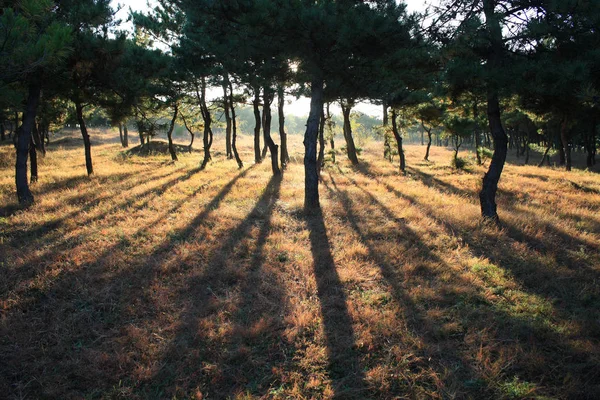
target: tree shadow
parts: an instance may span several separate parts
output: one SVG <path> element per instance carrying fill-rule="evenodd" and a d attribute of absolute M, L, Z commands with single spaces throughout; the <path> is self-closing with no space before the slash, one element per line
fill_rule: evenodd
<path fill-rule="evenodd" d="M 41 288 L 25 288 L 20 304 L 12 304 L 9 312 L 2 316 L 0 347 L 8 362 L 0 368 L 0 388 L 10 381 L 13 388 L 28 389 L 24 392 L 38 393 L 33 397 L 40 396 L 53 397 L 52 393 L 90 393 L 90 388 L 108 390 L 110 385 L 129 378 L 136 367 L 129 354 L 141 354 L 129 348 L 131 339 L 138 332 L 136 324 L 140 324 L 160 318 L 159 305 L 151 298 L 153 294 L 152 283 L 167 276 L 161 269 L 167 262 L 178 236 L 170 236 L 153 253 L 138 259 L 123 259 L 122 246 L 131 244 L 119 241 L 105 249 L 93 262 L 76 267 L 64 267 L 59 276 Z M 206 206 L 204 212 L 193 221 L 197 224 L 221 203 L 237 181 L 248 173 L 249 168 L 233 178 Z M 138 230 L 138 234 L 142 236 L 150 232 L 153 227 L 163 223 L 169 215 L 185 203 L 194 192 L 163 212 L 150 224 Z M 180 234 L 191 233 L 191 226 Z M 16 337 L 13 332 L 21 332 L 22 336 Z M 45 349 L 40 360 L 40 348 Z M 28 388 L 28 382 L 37 382 Z"/>
<path fill-rule="evenodd" d="M 274 371 L 285 363 L 290 352 L 281 337 L 283 326 L 282 317 L 286 302 L 284 293 L 272 271 L 265 271 L 266 256 L 265 247 L 272 228 L 272 217 L 280 194 L 281 176 L 273 176 L 253 208 L 241 222 L 227 234 L 224 242 L 218 248 L 209 250 L 210 254 L 198 254 L 204 261 L 195 268 L 196 272 L 186 279 L 176 301 L 182 308 L 177 328 L 161 359 L 161 368 L 140 384 L 137 390 L 145 397 L 161 397 L 160 392 L 174 396 L 188 394 L 197 387 L 205 397 L 226 398 L 239 394 L 267 395 L 272 387 L 277 385 L 278 378 Z M 190 233 L 206 221 L 217 205 L 209 206 L 186 227 L 184 232 Z M 215 336 L 213 329 L 220 330 L 221 334 Z"/>
<path fill-rule="evenodd" d="M 338 198 L 344 209 L 351 226 L 369 250 L 370 257 L 376 261 L 400 301 L 409 306 L 414 329 L 428 344 L 428 355 L 435 355 L 437 359 L 445 359 L 438 371 L 454 371 L 448 376 L 447 387 L 456 389 L 459 396 L 474 393 L 498 394 L 497 382 L 490 381 L 483 387 L 470 388 L 464 382 L 484 382 L 487 378 L 482 367 L 471 356 L 478 351 L 467 344 L 473 337 L 472 329 L 495 329 L 487 334 L 487 342 L 480 345 L 524 353 L 522 357 L 512 360 L 501 373 L 508 379 L 511 373 L 541 383 L 549 379 L 555 382 L 567 379 L 569 383 L 565 393 L 587 399 L 600 382 L 600 375 L 594 367 L 597 352 L 587 353 L 579 344 L 580 340 L 596 340 L 600 331 L 587 324 L 584 316 L 557 303 L 553 304 L 555 310 L 548 318 L 556 322 L 569 323 L 574 319 L 582 327 L 578 333 L 570 334 L 538 317 L 529 317 L 499 303 L 490 303 L 484 287 L 464 291 L 473 284 L 468 281 L 458 284 L 462 278 L 456 277 L 449 281 L 437 273 L 430 271 L 429 281 L 438 285 L 438 298 L 426 305 L 414 303 L 408 296 L 404 295 L 405 290 L 385 253 L 381 253 L 371 244 L 378 238 L 362 231 L 359 217 L 352 211 L 354 206 L 348 195 L 336 187 L 335 180 L 331 177 L 333 188 L 329 188 L 330 192 Z M 515 260 L 507 258 L 506 251 L 501 251 L 502 258 L 490 257 L 490 251 L 494 246 L 491 241 L 479 247 L 477 241 L 462 237 L 478 257 L 488 257 L 501 268 L 510 269 L 526 288 L 522 297 L 527 300 L 530 292 L 543 296 L 554 295 L 544 289 L 540 290 L 534 283 L 523 279 L 523 274 L 512 268 Z M 464 336 L 464 343 L 458 346 L 456 340 L 443 340 L 435 328 L 436 321 L 427 315 L 426 309 L 440 309 L 453 317 L 458 324 L 471 324 L 462 332 L 458 332 L 459 337 Z M 369 198 L 371 204 L 388 219 L 395 220 L 394 213 L 352 179 L 346 177 Z M 421 242 L 418 252 L 425 258 L 441 265 L 443 271 L 450 268 Z M 420 243 L 420 238 L 406 226 L 399 226 L 403 242 Z M 443 229 L 452 234 L 460 228 L 444 222 Z M 555 271 L 547 278 L 562 281 L 561 273 Z M 534 264 L 534 275 L 539 278 L 543 266 Z M 427 210 L 425 205 L 418 204 L 433 216 L 435 210 Z M 564 291 L 577 290 L 577 285 L 573 285 Z M 568 364 L 563 365 L 565 358 L 570 360 Z M 525 356 L 534 358 L 529 360 Z"/>
<path fill-rule="evenodd" d="M 307 216 L 307 225 L 309 229 L 309 237 L 314 266 L 314 270 L 321 309 L 321 314 L 327 345 L 329 360 L 328 371 L 333 383 L 335 396 L 342 398 L 364 398 L 367 390 L 364 374 L 360 360 L 360 356 L 355 345 L 356 340 L 352 320 L 347 307 L 347 297 L 342 283 L 336 269 L 327 232 L 321 210 Z"/>

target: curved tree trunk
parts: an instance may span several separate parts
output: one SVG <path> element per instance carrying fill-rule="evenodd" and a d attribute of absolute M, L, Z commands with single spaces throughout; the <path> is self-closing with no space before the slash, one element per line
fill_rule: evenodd
<path fill-rule="evenodd" d="M 399 167 L 401 172 L 405 174 L 406 167 L 405 158 L 403 150 L 403 140 L 398 129 L 397 122 L 397 112 L 395 108 L 392 108 L 392 113 L 391 117 L 392 121 L 392 131 L 396 140 L 397 144 L 397 149 L 400 161 Z"/>
<path fill-rule="evenodd" d="M 287 139 L 287 135 L 285 131 L 285 120 L 284 107 L 285 101 L 284 88 L 282 84 L 278 88 L 278 110 L 279 130 L 281 146 L 281 165 L 282 169 L 285 169 L 290 160 L 288 152 Z"/>
<path fill-rule="evenodd" d="M 76 112 L 78 123 L 80 124 L 80 128 L 82 135 L 84 143 L 85 155 L 86 167 L 88 176 L 93 174 L 93 168 L 91 150 L 91 142 L 83 116 L 83 107 L 80 101 L 76 101 Z"/>
<path fill-rule="evenodd" d="M 494 146 L 494 151 L 489 168 L 483 179 L 482 191 L 479 193 L 482 216 L 485 220 L 493 221 L 498 224 L 499 220 L 495 199 L 499 181 L 501 176 L 506 159 L 508 148 L 508 138 L 501 122 L 501 117 L 497 86 L 492 80 L 487 81 L 487 111 L 490 131 L 493 138 Z M 486 28 L 489 35 L 491 46 L 487 61 L 487 67 L 490 72 L 494 72 L 496 69 L 501 68 L 503 49 L 502 32 L 498 16 L 495 11 L 495 2 L 491 0 L 483 0 L 484 11 L 486 19 Z"/>
<path fill-rule="evenodd" d="M 271 114 L 270 106 L 274 96 L 274 94 L 268 86 L 264 86 L 264 93 L 263 114 L 264 120 L 263 133 L 266 147 L 268 148 L 271 156 L 272 166 L 272 171 L 274 176 L 281 174 L 278 163 L 278 147 L 273 141 L 270 134 L 272 117 Z"/>
<path fill-rule="evenodd" d="M 426 151 L 424 159 L 425 161 L 429 161 L 430 150 L 432 142 L 432 133 L 431 135 L 432 128 L 426 129 L 423 119 L 421 122 L 423 128 L 427 133 L 428 140 L 427 144 Z"/>
<path fill-rule="evenodd" d="M 191 137 L 190 143 L 188 146 L 188 150 L 191 154 L 192 151 L 192 148 L 195 137 L 195 134 L 191 128 L 190 128 L 184 115 L 184 113 L 181 113 L 182 120 L 186 129 L 190 135 Z"/>
<path fill-rule="evenodd" d="M 200 167 L 201 170 L 205 169 L 207 165 L 211 160 L 211 155 L 210 151 L 212 144 L 212 129 L 211 131 L 212 117 L 210 111 L 206 103 L 206 81 L 204 77 L 202 77 L 200 90 L 198 90 L 198 86 L 196 86 L 196 93 L 199 103 L 204 124 L 203 141 L 204 153 L 204 157 Z"/>
<path fill-rule="evenodd" d="M 262 162 L 260 143 L 261 118 L 260 111 L 260 90 L 258 87 L 254 87 L 254 93 L 253 108 L 255 120 L 254 137 L 254 143 L 255 163 L 259 163 Z"/>
<path fill-rule="evenodd" d="M 358 165 L 359 161 L 357 157 L 356 149 L 352 135 L 352 131 L 350 121 L 350 114 L 352 107 L 352 102 L 348 101 L 348 102 L 341 101 L 340 104 L 342 109 L 343 115 L 343 132 L 347 147 L 347 154 L 349 158 L 353 165 Z"/>
<path fill-rule="evenodd" d="M 311 82 L 311 106 L 304 138 L 305 154 L 304 160 L 305 180 L 305 191 L 304 206 L 305 212 L 313 212 L 320 208 L 318 186 L 317 147 L 317 142 L 320 116 L 323 105 L 323 96 L 324 86 L 323 79 L 314 77 Z"/>
<path fill-rule="evenodd" d="M 384 159 L 392 163 L 392 153 L 390 139 L 388 133 L 389 123 L 388 106 L 385 102 L 383 105 L 383 122 L 384 144 Z"/>
<path fill-rule="evenodd" d="M 223 76 L 222 86 L 223 90 L 223 105 L 224 113 L 226 120 L 226 155 L 227 159 L 232 159 L 233 157 L 231 141 L 232 141 L 232 124 L 230 112 L 230 107 L 229 103 L 230 97 L 228 93 L 229 83 L 229 78 L 227 72 Z"/>
<path fill-rule="evenodd" d="M 178 113 L 178 105 L 179 104 L 175 103 L 174 108 L 174 113 L 167 133 L 168 143 L 169 152 L 173 161 L 178 161 L 178 156 L 177 158 L 176 152 L 172 139 L 172 135 Z"/>
<path fill-rule="evenodd" d="M 232 125 L 232 151 L 239 168 L 243 168 L 243 163 L 239 155 L 237 148 L 237 128 L 235 108 L 233 98 L 233 90 L 231 82 L 229 82 L 229 105 L 231 109 Z"/>

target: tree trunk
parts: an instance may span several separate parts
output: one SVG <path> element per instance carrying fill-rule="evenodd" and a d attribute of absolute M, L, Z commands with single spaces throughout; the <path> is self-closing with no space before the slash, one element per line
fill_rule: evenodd
<path fill-rule="evenodd" d="M 124 144 L 123 134 L 122 129 L 122 125 L 123 124 L 119 123 L 118 128 L 119 128 L 119 132 L 120 140 L 122 147 L 125 147 Z"/>
<path fill-rule="evenodd" d="M 126 123 L 124 124 L 123 125 L 123 147 L 128 148 L 129 145 L 128 140 L 128 128 Z"/>
<path fill-rule="evenodd" d="M 313 212 L 320 208 L 318 186 L 317 149 L 317 142 L 320 116 L 323 105 L 323 92 L 324 86 L 323 79 L 315 77 L 311 83 L 311 106 L 304 138 L 305 154 L 304 160 L 305 178 L 305 193 L 304 206 L 305 212 Z"/>
<path fill-rule="evenodd" d="M 262 161 L 260 142 L 261 118 L 259 106 L 260 104 L 260 90 L 257 86 L 254 90 L 255 96 L 253 102 L 253 108 L 255 120 L 254 137 L 254 143 L 255 163 L 261 163 Z"/>
<path fill-rule="evenodd" d="M 265 86 L 263 90 L 264 91 L 263 98 L 264 101 L 263 106 L 263 113 L 264 123 L 263 130 L 265 145 L 269 150 L 271 156 L 272 166 L 272 172 L 274 176 L 280 175 L 281 173 L 278 163 L 278 147 L 273 141 L 270 134 L 271 128 L 271 123 L 272 119 L 270 107 L 272 101 L 274 97 L 274 94 L 268 86 Z"/>
<path fill-rule="evenodd" d="M 326 104 L 326 117 L 328 130 L 331 135 L 330 138 L 330 142 L 332 159 L 332 163 L 335 164 L 336 160 L 335 141 L 335 135 L 333 129 L 333 124 L 332 117 L 330 111 L 330 104 L 328 101 Z"/>
<path fill-rule="evenodd" d="M 586 143 L 586 150 L 587 154 L 586 161 L 587 168 L 591 168 L 595 165 L 594 160 L 596 144 L 596 139 L 597 121 L 595 116 L 592 121 L 592 128 L 589 134 Z"/>
<path fill-rule="evenodd" d="M 349 158 L 353 165 L 358 165 L 359 161 L 357 157 L 356 149 L 352 135 L 352 131 L 350 121 L 350 114 L 352 107 L 352 102 L 348 101 L 348 102 L 341 101 L 340 104 L 342 109 L 343 115 L 343 132 L 347 147 L 347 154 Z"/>
<path fill-rule="evenodd" d="M 32 140 L 31 140 L 29 149 L 30 165 L 30 183 L 32 184 L 38 182 L 38 173 L 37 154 L 36 145 L 34 142 L 33 137 L 32 135 Z"/>
<path fill-rule="evenodd" d="M 17 129 L 15 124 L 16 149 L 15 180 L 18 200 L 21 205 L 29 205 L 34 202 L 34 198 L 29 188 L 27 178 L 27 162 L 32 133 L 33 126 L 35 122 L 35 116 L 40 96 L 41 88 L 39 84 L 30 84 L 28 88 L 28 94 L 24 118 L 22 126 Z"/>
<path fill-rule="evenodd" d="M 5 133 L 5 127 L 3 122 L 1 123 L 0 124 L 0 139 L 1 141 L 5 141 L 6 140 Z"/>
<path fill-rule="evenodd" d="M 404 174 L 406 169 L 405 156 L 403 150 L 403 141 L 402 137 L 399 132 L 397 124 L 397 113 L 395 108 L 392 108 L 392 117 L 391 115 L 392 123 L 392 131 L 396 140 L 397 144 L 397 148 L 400 161 L 400 171 Z"/>
<path fill-rule="evenodd" d="M 479 196 L 480 198 L 482 217 L 487 220 L 499 223 L 499 219 L 495 199 L 499 181 L 503 170 L 507 154 L 508 138 L 501 122 L 501 117 L 497 86 L 492 80 L 487 81 L 487 111 L 490 131 L 494 141 L 494 151 L 489 168 L 483 179 L 482 189 Z M 500 26 L 499 17 L 494 10 L 495 6 L 495 2 L 491 0 L 484 0 L 483 2 L 486 19 L 486 28 L 490 37 L 491 48 L 488 56 L 487 65 L 488 71 L 493 72 L 501 66 L 503 48 L 502 35 L 502 31 Z"/>
<path fill-rule="evenodd" d="M 179 104 L 175 103 L 174 108 L 174 113 L 167 133 L 168 143 L 169 152 L 173 161 L 178 161 L 178 157 L 177 157 L 175 148 L 173 142 L 172 138 L 172 134 L 174 129 L 176 120 L 178 113 L 178 105 Z"/>
<path fill-rule="evenodd" d="M 85 155 L 86 167 L 88 176 L 94 174 L 93 170 L 91 150 L 91 144 L 90 139 L 85 122 L 83 116 L 83 107 L 80 101 L 76 101 L 76 112 L 78 123 L 80 124 L 80 128 L 82 135 L 84 143 Z"/>
<path fill-rule="evenodd" d="M 475 150 L 477 162 L 477 165 L 482 165 L 481 155 L 480 150 L 481 145 L 480 130 L 478 115 L 479 114 L 477 105 L 476 101 L 473 107 L 473 114 L 475 122 L 475 133 L 474 131 L 475 139 Z"/>
<path fill-rule="evenodd" d="M 281 84 L 278 88 L 278 110 L 279 128 L 281 147 L 281 165 L 282 169 L 285 169 L 290 160 L 289 157 L 287 142 L 287 135 L 285 131 L 285 120 L 284 107 L 285 101 L 284 88 Z"/>
<path fill-rule="evenodd" d="M 204 124 L 203 140 L 204 152 L 204 157 L 200 167 L 201 170 L 205 169 L 208 163 L 211 159 L 211 155 L 210 151 L 212 144 L 212 131 L 211 129 L 212 117 L 206 103 L 206 81 L 204 77 L 202 77 L 201 82 L 201 87 L 199 91 L 196 85 L 196 93 L 199 103 Z"/>
<path fill-rule="evenodd" d="M 561 126 L 561 131 L 560 135 L 562 147 L 564 149 L 565 159 L 565 163 L 566 171 L 571 171 L 572 165 L 571 149 L 568 137 L 568 121 L 567 117 L 564 117 Z"/>
<path fill-rule="evenodd" d="M 392 162 L 393 158 L 391 147 L 390 138 L 388 134 L 389 119 L 388 112 L 388 106 L 384 102 L 383 107 L 383 121 L 384 143 L 384 158 L 390 162 Z"/>
<path fill-rule="evenodd" d="M 223 76 L 222 86 L 223 90 L 223 105 L 224 113 L 226 120 L 226 155 L 227 159 L 232 159 L 233 157 L 231 142 L 232 140 L 231 136 L 232 134 L 232 123 L 230 114 L 229 97 L 228 91 L 229 85 L 229 78 L 227 72 Z"/>
<path fill-rule="evenodd" d="M 324 133 L 326 120 L 325 111 L 323 108 L 321 112 L 319 127 L 319 149 L 318 154 L 317 163 L 319 175 L 324 165 L 324 160 L 325 144 Z"/>
<path fill-rule="evenodd" d="M 183 113 L 181 113 L 181 116 L 185 127 L 191 137 L 190 143 L 188 146 L 188 152 L 190 153 L 192 152 L 192 148 L 195 136 L 195 134 L 192 129 L 191 129 L 187 123 L 187 121 Z"/>
<path fill-rule="evenodd" d="M 425 161 L 429 161 L 430 149 L 432 142 L 432 135 L 431 133 L 432 129 L 426 129 L 424 123 L 423 119 L 421 122 L 423 129 L 427 132 L 428 140 L 426 151 L 424 159 Z"/>
<path fill-rule="evenodd" d="M 233 98 L 233 90 L 231 82 L 229 82 L 229 105 L 231 110 L 232 124 L 232 151 L 239 168 L 243 168 L 243 163 L 239 155 L 237 148 L 237 128 L 236 115 L 234 103 Z"/>

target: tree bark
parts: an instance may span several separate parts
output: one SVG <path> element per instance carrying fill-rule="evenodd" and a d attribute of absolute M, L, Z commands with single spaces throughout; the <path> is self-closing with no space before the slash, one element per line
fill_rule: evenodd
<path fill-rule="evenodd" d="M 229 84 L 229 78 L 227 72 L 223 76 L 222 86 L 223 90 L 223 105 L 224 113 L 226 120 L 226 155 L 227 159 L 233 159 L 232 146 L 231 144 L 232 140 L 232 123 L 230 113 L 229 96 L 228 92 Z"/>
<path fill-rule="evenodd" d="M 473 114 L 475 122 L 475 133 L 474 131 L 475 139 L 475 150 L 477 162 L 477 165 L 482 165 L 481 155 L 480 151 L 481 143 L 480 132 L 480 128 L 478 120 L 479 111 L 478 110 L 477 103 L 476 100 L 473 106 Z"/>
<path fill-rule="evenodd" d="M 233 90 L 231 82 L 229 82 L 229 105 L 231 110 L 232 124 L 232 151 L 239 168 L 243 168 L 243 163 L 239 155 L 237 148 L 237 128 L 236 115 L 234 103 L 233 98 Z"/>
<path fill-rule="evenodd" d="M 332 163 L 335 164 L 336 160 L 335 141 L 335 134 L 333 130 L 333 124 L 332 117 L 330 111 L 330 104 L 328 101 L 325 108 L 326 110 L 326 117 L 328 130 L 331 135 L 330 138 L 330 142 L 332 159 Z"/>
<path fill-rule="evenodd" d="M 191 128 L 190 128 L 184 115 L 184 113 L 181 113 L 181 116 L 185 127 L 191 137 L 190 143 L 188 146 L 188 152 L 190 153 L 192 152 L 192 148 L 195 136 L 195 134 Z"/>
<path fill-rule="evenodd" d="M 123 146 L 124 148 L 128 148 L 129 147 L 128 138 L 128 130 L 127 123 L 124 123 L 123 126 Z"/>
<path fill-rule="evenodd" d="M 24 118 L 22 126 L 17 129 L 15 124 L 16 149 L 15 180 L 18 200 L 21 205 L 29 205 L 34 202 L 34 198 L 29 188 L 27 178 L 27 162 L 33 127 L 41 90 L 41 86 L 36 83 L 31 83 L 28 88 L 28 94 Z"/>
<path fill-rule="evenodd" d="M 269 150 L 271 156 L 272 166 L 272 172 L 274 176 L 280 175 L 281 173 L 278 163 L 278 147 L 273 141 L 270 134 L 272 117 L 271 114 L 270 106 L 274 96 L 274 94 L 268 86 L 265 86 L 263 90 L 264 91 L 263 98 L 264 101 L 263 106 L 263 114 L 264 122 L 263 131 L 265 143 L 266 146 Z"/>
<path fill-rule="evenodd" d="M 392 114 L 391 118 L 392 122 L 392 131 L 396 140 L 397 144 L 397 148 L 400 161 L 400 165 L 399 167 L 401 172 L 405 174 L 406 166 L 405 158 L 403 150 L 403 140 L 398 129 L 397 122 L 397 112 L 395 108 L 392 108 Z"/>
<path fill-rule="evenodd" d="M 482 216 L 485 220 L 494 221 L 497 225 L 500 221 L 497 212 L 497 207 L 495 199 L 499 181 L 502 173 L 506 158 L 508 149 L 508 138 L 501 122 L 501 117 L 497 86 L 495 82 L 489 80 L 487 83 L 487 111 L 490 131 L 494 141 L 494 151 L 489 168 L 483 179 L 482 191 L 479 193 Z M 484 0 L 483 2 L 486 19 L 486 28 L 488 32 L 491 46 L 487 61 L 487 67 L 488 71 L 493 72 L 501 67 L 502 55 L 503 50 L 502 33 L 498 15 L 494 12 L 495 4 L 494 0 Z"/>
<path fill-rule="evenodd" d="M 172 119 L 167 133 L 168 143 L 169 152 L 173 161 L 178 161 L 178 157 L 177 157 L 175 148 L 173 142 L 172 138 L 172 134 L 174 129 L 176 120 L 178 113 L 178 105 L 176 102 L 174 105 L 174 111 Z"/>
<path fill-rule="evenodd" d="M 565 165 L 566 171 L 571 171 L 572 165 L 572 161 L 571 150 L 568 135 L 568 119 L 565 115 L 561 124 L 561 130 L 560 135 L 562 147 L 564 149 L 565 159 Z"/>
<path fill-rule="evenodd" d="M 204 153 L 204 157 L 200 167 L 201 170 L 205 169 L 207 165 L 211 160 L 211 155 L 210 151 L 212 144 L 212 131 L 211 129 L 212 117 L 206 103 L 206 81 L 204 77 L 202 77 L 201 82 L 201 87 L 199 91 L 196 85 L 196 94 L 198 98 L 199 103 L 204 124 L 203 141 Z"/>
<path fill-rule="evenodd" d="M 283 84 L 278 87 L 278 110 L 279 130 L 281 146 L 281 165 L 282 169 L 285 169 L 290 160 L 289 157 L 287 142 L 287 134 L 285 131 L 285 116 L 284 111 L 285 97 Z"/>
<path fill-rule="evenodd" d="M 393 159 L 391 147 L 390 138 L 388 134 L 389 120 L 388 109 L 388 105 L 384 103 L 383 106 L 383 120 L 384 142 L 384 158 L 390 162 L 392 162 Z"/>
<path fill-rule="evenodd" d="M 90 139 L 85 122 L 83 116 L 83 107 L 78 99 L 76 102 L 76 112 L 78 123 L 80 124 L 80 128 L 82 135 L 84 143 L 85 155 L 86 167 L 88 176 L 93 174 L 93 168 L 91 150 L 91 144 Z"/>
<path fill-rule="evenodd" d="M 37 155 L 36 144 L 34 143 L 33 136 L 32 139 L 30 143 L 29 153 L 30 161 L 30 183 L 32 184 L 38 182 L 38 172 Z"/>
<path fill-rule="evenodd" d="M 324 165 L 324 160 L 325 144 L 324 133 L 326 120 L 325 111 L 323 108 L 321 112 L 319 127 L 319 148 L 317 162 L 319 175 Z"/>
<path fill-rule="evenodd" d="M 255 120 L 254 137 L 254 143 L 255 163 L 261 163 L 262 161 L 260 142 L 261 119 L 260 110 L 260 90 L 258 87 L 254 87 L 254 93 L 253 108 Z"/>
<path fill-rule="evenodd" d="M 428 140 L 426 151 L 424 159 L 425 161 L 429 161 L 430 150 L 432 142 L 432 135 L 431 133 L 432 129 L 426 129 L 423 120 L 421 120 L 421 122 L 423 129 L 427 132 Z"/>
<path fill-rule="evenodd" d="M 311 84 L 311 106 L 304 138 L 305 154 L 304 160 L 305 178 L 305 189 L 304 208 L 307 213 L 320 209 L 318 186 L 317 149 L 317 142 L 320 116 L 323 105 L 323 95 L 324 83 L 322 78 L 318 77 L 313 77 Z"/>
<path fill-rule="evenodd" d="M 349 158 L 353 165 L 358 165 L 359 161 L 357 157 L 356 149 L 352 135 L 352 131 L 350 121 L 350 113 L 353 105 L 351 101 L 346 102 L 342 101 L 340 103 L 342 109 L 343 115 L 343 132 L 347 147 L 347 154 Z"/>

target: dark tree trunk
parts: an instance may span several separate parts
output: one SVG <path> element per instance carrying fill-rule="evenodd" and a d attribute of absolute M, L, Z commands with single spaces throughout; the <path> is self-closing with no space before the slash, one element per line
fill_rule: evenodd
<path fill-rule="evenodd" d="M 384 143 L 384 158 L 390 162 L 392 162 L 393 158 L 390 140 L 388 133 L 389 120 L 388 111 L 388 106 L 384 102 L 383 107 L 383 121 Z"/>
<path fill-rule="evenodd" d="M 571 147 L 569 142 L 568 133 L 568 121 L 567 117 L 564 117 L 561 126 L 561 131 L 560 136 L 562 147 L 564 150 L 566 171 L 571 171 L 572 166 Z"/>
<path fill-rule="evenodd" d="M 187 123 L 187 121 L 183 113 L 181 113 L 181 116 L 185 127 L 191 137 L 190 143 L 188 146 L 188 150 L 191 154 L 192 151 L 192 148 L 195 136 L 195 134 L 192 129 L 191 129 Z"/>
<path fill-rule="evenodd" d="M 319 174 L 324 165 L 324 161 L 325 143 L 324 134 L 326 119 L 325 110 L 322 108 L 321 113 L 319 127 L 319 141 L 318 139 L 319 147 L 318 154 L 317 163 Z"/>
<path fill-rule="evenodd" d="M 342 109 L 343 115 L 343 132 L 347 147 L 347 154 L 349 158 L 353 165 L 358 165 L 359 161 L 357 157 L 356 149 L 352 135 L 352 131 L 350 121 L 350 114 L 352 107 L 352 103 L 350 102 L 344 103 L 346 102 L 342 101 L 340 103 Z"/>
<path fill-rule="evenodd" d="M 432 129 L 426 129 L 424 123 L 423 119 L 421 122 L 421 124 L 423 128 L 427 133 L 428 139 L 427 148 L 426 146 L 426 151 L 424 159 L 425 161 L 429 161 L 430 150 L 432 142 L 432 135 L 431 133 Z"/>
<path fill-rule="evenodd" d="M 204 124 L 203 141 L 204 153 L 204 157 L 200 167 L 203 171 L 211 160 L 211 155 L 210 151 L 212 144 L 212 132 L 211 127 L 212 121 L 212 117 L 206 103 L 206 81 L 204 77 L 201 80 L 201 87 L 199 91 L 196 85 L 196 93 L 199 103 Z"/>
<path fill-rule="evenodd" d="M 260 143 L 261 118 L 260 111 L 260 90 L 257 86 L 254 90 L 255 96 L 253 102 L 253 108 L 255 120 L 254 137 L 254 143 L 255 163 L 259 163 L 262 162 Z"/>
<path fill-rule="evenodd" d="M 544 153 L 542 158 L 537 166 L 540 167 L 542 167 L 545 160 L 547 159 L 548 155 L 549 152 L 552 146 L 552 142 L 550 141 L 549 140 L 548 145 Z"/>
<path fill-rule="evenodd" d="M 335 135 L 333 129 L 333 124 L 332 117 L 330 111 L 330 104 L 328 101 L 326 104 L 326 117 L 328 129 L 331 135 L 330 140 L 332 162 L 334 165 L 336 161 L 335 140 Z"/>
<path fill-rule="evenodd" d="M 495 199 L 499 181 L 503 170 L 507 154 L 508 138 L 501 122 L 500 106 L 498 96 L 497 85 L 492 81 L 487 81 L 487 111 L 490 131 L 494 141 L 494 151 L 489 168 L 483 179 L 482 189 L 479 196 L 480 198 L 482 217 L 487 220 L 499 223 L 499 219 Z M 486 19 L 486 28 L 490 37 L 491 48 L 488 56 L 487 65 L 489 71 L 492 72 L 501 67 L 502 56 L 503 52 L 502 31 L 500 26 L 499 17 L 495 12 L 495 2 L 491 0 L 484 0 L 483 2 Z"/>
<path fill-rule="evenodd" d="M 36 144 L 34 143 L 33 136 L 32 139 L 30 143 L 29 153 L 30 161 L 30 183 L 32 184 L 38 182 L 38 172 L 37 155 Z"/>
<path fill-rule="evenodd" d="M 41 90 L 40 84 L 30 84 L 28 88 L 28 94 L 24 118 L 22 126 L 17 129 L 15 124 L 16 149 L 15 180 L 18 200 L 21 205 L 28 205 L 34 203 L 34 198 L 29 188 L 27 178 L 27 164 L 29 149 L 31 141 L 33 127 L 35 123 L 35 117 Z"/>
<path fill-rule="evenodd" d="M 595 162 L 594 162 L 596 146 L 596 139 L 597 121 L 594 116 L 592 123 L 592 128 L 588 136 L 586 143 L 586 149 L 587 155 L 586 160 L 586 164 L 588 168 L 592 168 L 594 166 Z"/>
<path fill-rule="evenodd" d="M 143 147 L 145 143 L 144 136 L 144 130 L 140 127 L 138 127 L 138 133 L 141 147 L 142 145 Z"/>
<path fill-rule="evenodd" d="M 236 115 L 234 103 L 233 98 L 233 90 L 231 82 L 229 82 L 229 105 L 231 110 L 232 124 L 232 151 L 239 169 L 243 168 L 243 163 L 239 155 L 237 148 L 237 128 Z"/>
<path fill-rule="evenodd" d="M 223 75 L 222 89 L 223 87 L 223 105 L 224 113 L 226 120 L 226 155 L 227 159 L 232 159 L 233 157 L 231 142 L 232 142 L 232 124 L 230 112 L 230 108 L 229 101 L 230 97 L 228 93 L 229 83 L 228 73 Z"/>
<path fill-rule="evenodd" d="M 311 106 L 304 138 L 305 154 L 304 160 L 305 178 L 305 191 L 304 208 L 306 212 L 313 212 L 320 208 L 318 186 L 317 147 L 320 114 L 323 106 L 323 94 L 324 84 L 322 78 L 314 78 L 311 83 Z"/>
<path fill-rule="evenodd" d="M 42 135 L 43 136 L 41 124 L 34 124 L 33 132 L 32 133 L 33 143 L 35 144 L 36 150 L 38 150 L 41 152 L 42 156 L 46 156 L 46 151 Z"/>
<path fill-rule="evenodd" d="M 84 143 L 85 155 L 86 167 L 88 176 L 93 174 L 93 168 L 91 150 L 91 144 L 90 139 L 85 122 L 83 116 L 83 107 L 80 101 L 76 101 L 76 112 L 78 123 L 80 124 L 80 128 L 82 135 Z"/>
<path fill-rule="evenodd" d="M 128 128 L 126 123 L 124 124 L 123 125 L 123 147 L 127 148 L 129 147 L 128 138 Z"/>
<path fill-rule="evenodd" d="M 272 166 L 272 170 L 274 177 L 281 174 L 278 163 L 278 147 L 273 141 L 270 134 L 271 128 L 271 123 L 272 119 L 270 107 L 272 101 L 274 97 L 274 94 L 268 86 L 265 86 L 263 90 L 264 90 L 263 99 L 264 100 L 263 107 L 263 112 L 264 124 L 263 129 L 265 144 L 269 151 L 271 156 Z"/>
<path fill-rule="evenodd" d="M 530 156 L 529 139 L 529 132 L 527 132 L 524 136 L 524 145 L 525 159 L 524 164 L 527 165 L 528 165 L 529 160 Z"/>
<path fill-rule="evenodd" d="M 175 148 L 173 142 L 172 138 L 172 134 L 174 129 L 176 120 L 178 113 L 178 104 L 174 104 L 174 111 L 172 119 L 167 133 L 168 143 L 169 152 L 173 161 L 178 161 L 178 157 L 177 157 Z"/>
<path fill-rule="evenodd" d="M 406 168 L 405 156 L 403 150 L 403 140 L 398 129 L 397 122 L 397 113 L 395 108 L 392 108 L 392 114 L 391 118 L 392 122 L 392 131 L 396 140 L 397 144 L 397 148 L 400 161 L 400 171 L 405 174 Z"/>
<path fill-rule="evenodd" d="M 476 155 L 477 165 L 482 165 L 481 155 L 480 151 L 481 143 L 480 132 L 480 128 L 478 120 L 479 112 L 477 105 L 476 101 L 473 107 L 473 114 L 475 122 L 475 133 L 474 131 L 475 139 L 475 151 Z"/>
<path fill-rule="evenodd" d="M 284 170 L 289 162 L 289 156 L 287 142 L 287 135 L 285 131 L 285 118 L 284 109 L 285 99 L 284 88 L 281 84 L 278 88 L 278 110 L 279 130 L 281 146 L 281 166 Z"/>
<path fill-rule="evenodd" d="M 0 139 L 1 141 L 5 141 L 6 140 L 5 133 L 5 128 L 4 123 L 0 123 Z"/>

